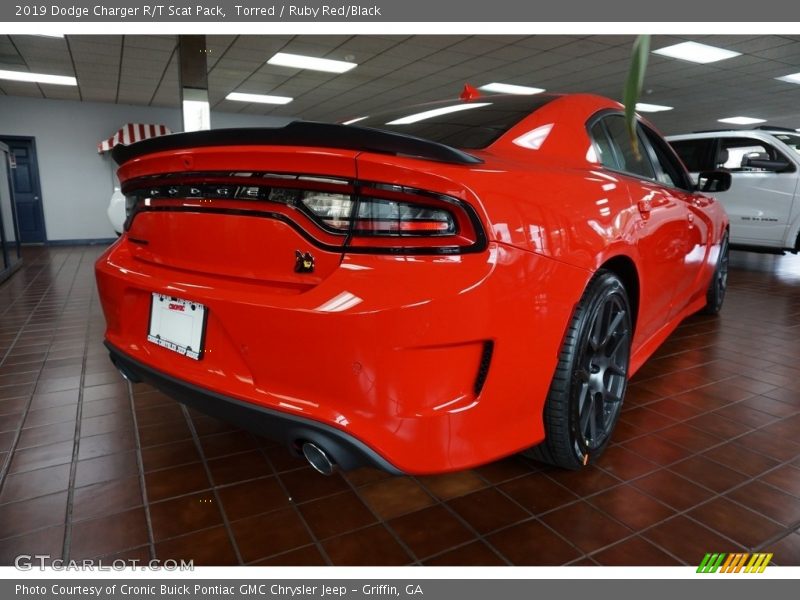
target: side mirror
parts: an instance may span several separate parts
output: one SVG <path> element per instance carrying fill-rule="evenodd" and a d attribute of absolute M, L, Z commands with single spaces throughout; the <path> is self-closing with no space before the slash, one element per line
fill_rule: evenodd
<path fill-rule="evenodd" d="M 774 160 L 767 158 L 744 156 L 741 165 L 744 168 L 751 168 L 760 169 L 773 172 L 781 172 L 789 167 L 789 162 L 782 160 Z"/>
<path fill-rule="evenodd" d="M 698 176 L 698 183 L 696 187 L 696 191 L 711 193 L 727 191 L 731 187 L 732 179 L 730 172 L 720 170 L 701 172 Z"/>

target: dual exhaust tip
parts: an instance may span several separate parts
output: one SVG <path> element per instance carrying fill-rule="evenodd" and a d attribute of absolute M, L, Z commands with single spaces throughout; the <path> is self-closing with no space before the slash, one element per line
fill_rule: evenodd
<path fill-rule="evenodd" d="M 332 459 L 327 452 L 312 442 L 304 442 L 301 447 L 302 453 L 312 468 L 323 475 L 329 476 L 334 473 L 336 466 Z"/>

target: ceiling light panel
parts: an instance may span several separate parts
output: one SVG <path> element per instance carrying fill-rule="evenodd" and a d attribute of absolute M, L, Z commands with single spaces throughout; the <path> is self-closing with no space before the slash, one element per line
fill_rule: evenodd
<path fill-rule="evenodd" d="M 718 119 L 718 122 L 739 125 L 749 125 L 759 123 L 763 123 L 767 121 L 765 119 L 755 118 L 743 116 L 737 116 L 726 118 Z"/>
<path fill-rule="evenodd" d="M 273 57 L 268 60 L 268 64 L 272 65 L 334 73 L 344 73 L 358 66 L 357 63 L 299 55 L 288 53 L 278 52 Z"/>
<path fill-rule="evenodd" d="M 11 80 L 16 81 L 60 85 L 77 86 L 77 81 L 75 77 L 44 74 L 27 72 L 0 70 L 0 79 Z"/>
<path fill-rule="evenodd" d="M 540 93 L 545 91 L 544 89 L 540 88 L 510 84 L 500 83 L 490 83 L 479 87 L 479 89 L 486 91 L 503 94 L 508 94 L 531 95 Z"/>
<path fill-rule="evenodd" d="M 800 84 L 800 73 L 795 73 L 775 78 L 778 80 L 796 84 Z"/>
<path fill-rule="evenodd" d="M 732 58 L 741 55 L 741 53 L 699 43 L 695 42 L 685 42 L 654 50 L 653 53 L 660 55 L 696 63 L 704 64 L 716 62 Z"/>
<path fill-rule="evenodd" d="M 228 100 L 255 103 L 270 104 L 283 105 L 292 102 L 293 98 L 290 97 L 247 93 L 232 92 L 225 97 Z"/>
<path fill-rule="evenodd" d="M 673 110 L 673 107 L 664 105 L 651 104 L 647 103 L 636 103 L 636 111 L 641 112 L 647 113 L 660 112 L 666 111 Z"/>

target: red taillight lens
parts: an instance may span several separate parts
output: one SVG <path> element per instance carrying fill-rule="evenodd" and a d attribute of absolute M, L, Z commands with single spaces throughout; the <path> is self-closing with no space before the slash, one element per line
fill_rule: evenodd
<path fill-rule="evenodd" d="M 375 198 L 362 198 L 359 202 L 358 209 L 353 225 L 354 234 L 377 235 L 452 235 L 457 233 L 457 225 L 453 214 L 446 209 L 416 204 Z"/>

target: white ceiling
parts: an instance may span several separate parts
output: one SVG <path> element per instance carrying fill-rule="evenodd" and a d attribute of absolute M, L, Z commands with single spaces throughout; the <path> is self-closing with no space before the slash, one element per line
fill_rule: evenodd
<path fill-rule="evenodd" d="M 424 35 L 402 36 L 362 35 L 244 35 L 236 36 L 207 36 L 210 99 L 214 110 L 292 116 L 313 120 L 338 120 L 370 114 L 398 103 L 409 104 L 457 96 L 466 81 L 477 86 L 493 81 L 541 87 L 554 92 L 592 92 L 619 99 L 627 71 L 633 36 L 566 36 Z M 700 65 L 650 54 L 643 102 L 673 106 L 675 110 L 648 116 L 666 133 L 725 127 L 716 118 L 744 115 L 767 119 L 771 125 L 800 128 L 800 85 L 774 80 L 779 76 L 800 72 L 800 36 L 717 35 L 713 36 L 654 36 L 651 45 L 654 49 L 690 39 L 741 52 L 741 56 L 712 64 Z M 6 95 L 158 106 L 178 106 L 177 36 L 126 35 L 122 36 L 70 35 L 63 39 L 20 35 L 4 35 L 0 37 L 0 68 L 76 76 L 78 87 L 0 81 L 0 95 Z M 277 51 L 356 61 L 359 67 L 339 75 L 267 65 L 266 61 Z M 223 99 L 231 91 L 294 96 L 294 102 L 284 106 L 240 103 Z"/>

